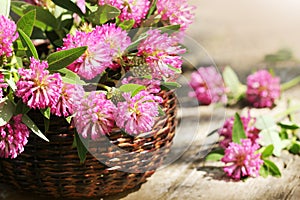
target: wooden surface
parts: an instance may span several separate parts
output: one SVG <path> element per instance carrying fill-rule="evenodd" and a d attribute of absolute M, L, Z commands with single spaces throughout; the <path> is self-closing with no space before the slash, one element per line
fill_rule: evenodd
<path fill-rule="evenodd" d="M 203 162 L 202 158 L 205 154 L 205 144 L 209 144 L 217 138 L 209 137 L 205 137 L 209 126 L 213 126 L 219 123 L 218 120 L 222 121 L 222 117 L 225 113 L 219 110 L 215 111 L 219 118 L 215 117 L 214 121 L 207 120 L 211 114 L 212 106 L 208 107 L 199 107 L 201 115 L 206 117 L 200 117 L 199 125 L 196 119 L 198 116 L 191 117 L 195 114 L 195 109 L 187 108 L 183 108 L 184 117 L 192 118 L 191 124 L 187 124 L 177 133 L 192 138 L 188 134 L 192 134 L 192 129 L 198 127 L 198 133 L 192 144 L 182 157 L 170 165 L 158 170 L 154 176 L 150 178 L 148 182 L 142 186 L 140 190 L 127 196 L 124 200 L 128 200 L 141 199 L 145 200 L 158 199 L 175 199 L 221 199 L 258 199 L 286 199 L 295 200 L 300 199 L 300 155 L 292 155 L 285 151 L 280 158 L 271 158 L 279 167 L 282 173 L 282 178 L 271 177 L 265 178 L 260 177 L 247 179 L 246 181 L 242 181 L 236 182 L 228 178 L 223 172 L 221 163 L 211 162 Z M 266 109 L 254 109 L 250 112 L 254 117 L 262 114 L 270 114 L 274 115 L 285 110 L 286 106 L 286 100 L 292 97 L 294 103 L 300 103 L 300 87 L 287 91 L 283 96 L 277 107 L 272 110 Z M 226 108 L 226 116 L 232 116 L 237 110 L 242 113 L 246 113 L 248 108 L 241 110 L 234 108 Z M 181 151 L 177 149 L 184 149 L 184 146 L 178 145 L 174 151 Z M 180 143 L 180 139 L 176 139 L 175 144 Z M 297 113 L 298 119 L 300 115 Z"/>
<path fill-rule="evenodd" d="M 225 198 L 235 200 L 265 199 L 269 200 L 278 199 L 283 199 L 296 200 L 300 199 L 300 155 L 296 156 L 283 152 L 281 158 L 272 158 L 280 167 L 282 174 L 281 178 L 270 177 L 266 178 L 250 178 L 245 181 L 236 182 L 228 178 L 223 172 L 221 163 L 211 162 L 203 162 L 203 158 L 210 149 L 212 143 L 214 143 L 219 137 L 215 134 L 207 137 L 207 134 L 223 123 L 224 117 L 233 115 L 237 110 L 242 113 L 246 113 L 247 109 L 240 110 L 239 108 L 215 108 L 212 106 L 204 106 L 200 107 L 184 107 L 179 110 L 181 120 L 174 143 L 173 148 L 166 161 L 168 163 L 163 166 L 137 191 L 132 193 L 120 199 L 125 200 L 135 200 L 137 199 L 150 200 L 156 199 L 161 200 L 173 200 L 178 199 L 205 200 L 209 199 L 216 200 Z M 272 110 L 264 109 L 255 109 L 251 111 L 252 115 L 259 115 L 269 113 L 274 115 L 285 110 L 287 98 L 293 97 L 293 103 L 300 103 L 299 92 L 300 86 L 284 94 L 277 107 Z M 1 185 L 0 199 L 14 200 L 25 199 L 25 200 L 40 199 L 37 197 L 19 194 L 18 191 L 11 190 L 7 186 Z M 112 197 L 102 198 L 109 200 L 118 199 L 123 194 Z"/>
<path fill-rule="evenodd" d="M 178 130 L 174 145 L 167 164 L 156 172 L 139 190 L 128 195 L 122 200 L 134 200 L 138 199 L 147 200 L 164 200 L 187 199 L 191 200 L 224 199 L 242 200 L 263 199 L 283 199 L 296 200 L 300 199 L 300 158 L 283 152 L 282 158 L 273 158 L 282 171 L 282 178 L 274 178 L 274 177 L 250 179 L 244 182 L 235 182 L 227 178 L 223 172 L 220 163 L 205 163 L 200 159 L 210 150 L 209 145 L 218 139 L 215 135 L 207 137 L 208 133 L 221 125 L 226 116 L 231 116 L 236 111 L 247 112 L 247 110 L 242 111 L 238 108 L 215 109 L 211 106 L 207 107 L 194 107 L 196 102 L 190 102 L 183 97 L 181 115 L 181 125 Z M 198 6 L 195 22 L 196 24 L 189 29 L 188 35 L 206 49 L 208 54 L 216 61 L 219 68 L 230 63 L 242 76 L 257 67 L 264 67 L 261 62 L 266 54 L 273 53 L 284 47 L 290 48 L 294 53 L 296 60 L 300 58 L 300 42 L 299 38 L 300 28 L 299 0 L 249 0 L 245 1 L 229 0 L 188 0 Z M 288 97 L 300 103 L 300 86 L 285 93 L 282 100 L 276 108 L 271 111 L 266 109 L 253 111 L 254 116 L 270 112 L 274 114 L 286 110 L 286 101 Z M 0 199 L 15 200 L 21 199 L 30 200 L 39 198 L 31 196 L 24 196 L 4 185 L 0 185 Z M 289 79 L 291 74 L 300 74 L 299 66 L 295 67 L 292 72 L 290 66 L 284 66 L 279 72 L 283 79 Z M 195 63 L 208 64 L 214 63 L 208 56 L 199 61 L 197 53 L 193 58 Z M 108 200 L 120 198 L 116 196 L 111 198 L 103 198 Z"/>

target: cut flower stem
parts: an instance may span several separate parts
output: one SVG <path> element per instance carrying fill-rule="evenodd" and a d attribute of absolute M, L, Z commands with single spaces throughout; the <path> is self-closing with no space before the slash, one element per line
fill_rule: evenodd
<path fill-rule="evenodd" d="M 300 76 L 298 76 L 296 77 L 291 80 L 287 82 L 282 84 L 281 86 L 281 90 L 284 91 L 285 91 L 295 86 L 300 83 Z"/>

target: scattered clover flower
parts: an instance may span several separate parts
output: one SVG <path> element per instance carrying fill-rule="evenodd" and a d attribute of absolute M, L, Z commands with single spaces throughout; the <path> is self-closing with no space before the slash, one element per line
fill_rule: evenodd
<path fill-rule="evenodd" d="M 19 115 L 13 116 L 11 120 L 5 125 L 4 126 L 0 126 L 0 157 L 5 158 L 11 158 L 11 159 L 15 158 L 21 153 L 24 151 L 24 146 L 27 144 L 29 135 L 29 131 L 26 125 L 22 123 L 22 116 L 20 113 Z"/>
<path fill-rule="evenodd" d="M 268 71 L 264 70 L 260 70 L 255 73 L 247 77 L 247 86 L 246 97 L 248 102 L 253 106 L 258 108 L 271 107 L 274 105 L 274 101 L 280 97 L 280 78 L 278 77 L 273 77 Z"/>
<path fill-rule="evenodd" d="M 87 46 L 88 48 L 85 53 L 70 65 L 67 68 L 76 73 L 82 77 L 89 80 L 95 77 L 100 74 L 110 65 L 112 61 L 111 50 L 110 45 L 104 41 L 103 36 L 98 34 L 98 32 L 93 29 L 92 32 L 85 33 L 87 32 L 76 31 L 74 35 L 68 34 L 66 38 L 63 39 L 64 42 L 61 50 L 71 49 L 76 47 Z"/>
<path fill-rule="evenodd" d="M 75 94 L 75 85 L 64 83 L 62 85 L 61 92 L 60 96 L 56 104 L 53 104 L 51 107 L 51 113 L 56 115 L 57 116 L 61 117 L 62 116 L 67 117 L 73 114 L 73 109 L 74 99 L 72 98 Z"/>
<path fill-rule="evenodd" d="M 100 5 L 104 5 L 106 4 L 111 5 L 121 10 L 121 14 L 119 15 L 119 19 L 122 21 L 128 20 L 132 20 L 132 18 L 135 22 L 134 27 L 137 27 L 142 21 L 146 16 L 149 10 L 150 6 L 150 1 L 148 0 L 99 0 L 98 4 Z"/>
<path fill-rule="evenodd" d="M 160 92 L 161 90 L 160 85 L 160 81 L 155 79 L 151 79 L 143 78 L 134 77 L 130 76 L 131 77 L 125 78 L 122 80 L 122 84 L 130 84 L 130 83 L 142 85 L 147 87 L 144 89 L 150 93 L 155 94 Z"/>
<path fill-rule="evenodd" d="M 186 30 L 191 23 L 192 23 L 194 16 L 193 12 L 195 8 L 194 6 L 189 6 L 187 0 L 158 0 L 157 3 L 157 7 L 158 13 L 162 16 L 162 20 L 171 22 L 170 23 L 170 24 L 175 25 L 180 25 L 182 31 Z"/>
<path fill-rule="evenodd" d="M 169 78 L 175 75 L 175 70 L 181 70 L 181 66 L 183 62 L 182 57 L 178 55 L 185 53 L 185 49 L 182 49 L 178 44 L 174 44 L 174 42 L 171 37 L 169 37 L 167 33 L 161 33 L 160 30 L 151 30 L 147 32 L 148 37 L 139 44 L 138 49 L 138 55 L 144 57 L 152 72 L 152 77 L 155 78 L 160 79 L 163 77 Z"/>
<path fill-rule="evenodd" d="M 90 136 L 92 140 L 98 139 L 100 135 L 109 134 L 114 126 L 115 119 L 114 114 L 116 111 L 116 107 L 111 101 L 107 99 L 104 93 L 99 93 L 92 91 L 88 96 L 78 101 L 75 101 L 76 106 L 74 109 L 74 123 L 78 133 L 82 135 L 83 138 Z"/>
<path fill-rule="evenodd" d="M 111 55 L 110 55 L 113 60 L 116 58 L 121 56 L 129 45 L 131 44 L 131 40 L 126 31 L 122 30 L 119 26 L 118 28 L 115 24 L 104 24 L 106 25 L 98 26 L 94 30 L 96 35 L 101 35 L 101 37 L 110 47 L 110 51 Z"/>
<path fill-rule="evenodd" d="M 0 15 L 0 57 L 3 56 L 9 57 L 12 56 L 12 44 L 18 37 L 18 33 L 16 32 L 17 28 L 15 22 L 2 15 Z"/>
<path fill-rule="evenodd" d="M 4 81 L 4 75 L 2 74 L 1 73 L 0 71 L 0 102 L 3 97 L 3 88 L 6 88 L 8 86 Z"/>
<path fill-rule="evenodd" d="M 40 61 L 33 58 L 29 58 L 31 63 L 29 67 L 31 69 L 26 69 L 22 68 L 18 70 L 19 74 L 21 77 L 17 83 L 17 87 L 16 94 L 18 97 L 22 98 L 23 102 L 31 108 L 37 109 L 44 109 L 51 106 L 56 105 L 61 93 L 62 81 L 60 74 L 56 73 L 50 75 L 47 69 L 49 64 L 45 61 Z"/>
<path fill-rule="evenodd" d="M 118 102 L 117 106 L 118 108 L 115 113 L 116 125 L 121 128 L 125 130 L 126 133 L 131 134 L 138 134 L 148 132 L 151 130 L 154 125 L 155 121 L 155 117 L 159 115 L 158 109 L 159 103 L 162 103 L 162 98 L 158 96 L 155 96 L 146 91 L 141 91 L 132 98 L 130 93 L 124 93 L 123 96 L 126 101 Z"/>
<path fill-rule="evenodd" d="M 255 143 L 253 144 L 251 140 L 249 139 L 242 139 L 240 144 L 235 143 L 231 142 L 227 148 L 225 150 L 225 156 L 220 160 L 226 164 L 230 164 L 224 167 L 224 171 L 226 174 L 234 179 L 239 180 L 242 178 L 249 177 L 255 177 L 259 176 L 259 170 L 263 163 L 263 161 L 261 158 L 261 154 L 255 152 L 259 149 L 259 145 Z"/>
<path fill-rule="evenodd" d="M 202 67 L 200 68 L 196 71 L 191 74 L 191 78 L 189 84 L 192 87 L 193 91 L 189 93 L 190 98 L 191 97 L 196 97 L 200 103 L 204 105 L 208 105 L 212 103 L 215 103 L 220 102 L 225 104 L 227 101 L 226 90 L 222 77 L 213 66 L 209 66 L 211 67 Z"/>
<path fill-rule="evenodd" d="M 251 117 L 249 113 L 247 117 L 243 116 L 241 116 L 241 121 L 242 121 L 246 136 L 249 138 L 252 143 L 253 144 L 257 143 L 258 137 L 259 139 L 259 134 L 260 130 L 255 127 L 254 125 L 256 121 L 256 118 Z M 222 128 L 218 130 L 219 135 L 224 137 L 224 139 L 219 143 L 222 148 L 226 149 L 231 141 L 232 143 L 232 134 L 234 122 L 234 117 L 227 118 Z"/>

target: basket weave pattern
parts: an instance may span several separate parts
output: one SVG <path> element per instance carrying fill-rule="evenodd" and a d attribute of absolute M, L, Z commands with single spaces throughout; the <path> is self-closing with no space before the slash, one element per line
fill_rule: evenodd
<path fill-rule="evenodd" d="M 15 159 L 0 159 L 0 182 L 13 185 L 17 190 L 34 192 L 38 194 L 56 197 L 81 198 L 86 197 L 101 197 L 114 194 L 138 187 L 146 181 L 162 163 L 163 159 L 169 151 L 175 133 L 176 119 L 176 100 L 173 92 L 166 92 L 164 91 L 160 93 L 164 100 L 162 106 L 166 114 L 158 120 L 151 132 L 139 137 L 135 137 L 122 133 L 120 129 L 115 128 L 110 135 L 101 137 L 106 141 L 108 137 L 112 145 L 101 145 L 101 140 L 92 143 L 88 146 L 90 151 L 84 164 L 80 164 L 76 148 L 72 148 L 74 133 L 73 128 L 68 126 L 63 118 L 51 119 L 49 131 L 45 134 L 51 142 L 48 143 L 31 134 L 29 141 L 25 148 L 25 151 Z M 31 118 L 40 126 L 43 122 L 42 117 L 35 115 Z M 105 165 L 96 158 L 98 156 L 105 159 Z M 124 151 L 122 154 L 120 149 Z"/>

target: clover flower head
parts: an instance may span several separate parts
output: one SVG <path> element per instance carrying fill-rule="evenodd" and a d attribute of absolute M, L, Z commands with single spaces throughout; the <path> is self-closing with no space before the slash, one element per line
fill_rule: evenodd
<path fill-rule="evenodd" d="M 250 114 L 249 113 L 247 117 L 243 116 L 241 116 L 241 121 L 242 121 L 246 136 L 249 138 L 252 143 L 253 144 L 257 143 L 257 141 L 259 138 L 259 134 L 260 130 L 255 127 L 254 125 L 256 121 L 256 118 L 250 116 Z M 227 118 L 222 128 L 218 130 L 219 135 L 224 137 L 225 138 L 221 141 L 220 142 L 220 147 L 224 148 L 224 149 L 228 147 L 229 143 L 232 142 L 232 134 L 234 122 L 234 117 Z"/>
<path fill-rule="evenodd" d="M 225 154 L 221 161 L 225 163 L 229 163 L 229 165 L 225 166 L 223 169 L 226 174 L 234 179 L 239 180 L 242 178 L 247 177 L 255 177 L 259 176 L 259 170 L 263 163 L 260 153 L 256 153 L 256 150 L 258 150 L 259 146 L 258 144 L 252 144 L 251 140 L 249 139 L 242 139 L 240 144 L 235 143 L 231 142 L 227 148 L 225 150 Z"/>
<path fill-rule="evenodd" d="M 113 58 L 120 57 L 129 45 L 130 45 L 131 41 L 131 40 L 126 31 L 122 30 L 119 26 L 118 28 L 115 24 L 105 24 L 101 26 L 97 26 L 95 29 L 95 33 L 96 33 L 101 36 L 102 39 L 109 45 L 112 59 Z"/>
<path fill-rule="evenodd" d="M 48 63 L 45 61 L 40 62 L 40 61 L 30 57 L 30 69 L 26 69 L 22 68 L 18 70 L 21 77 L 17 83 L 17 88 L 16 95 L 21 98 L 25 104 L 26 104 L 31 108 L 46 109 L 44 108 L 50 107 L 56 104 L 61 94 L 62 80 L 61 76 L 57 73 L 53 74 L 49 74 L 48 67 Z"/>
<path fill-rule="evenodd" d="M 100 5 L 104 5 L 106 4 L 111 5 L 121 10 L 121 14 L 119 15 L 119 19 L 122 21 L 134 19 L 135 21 L 134 27 L 137 27 L 142 21 L 146 16 L 149 10 L 150 6 L 150 1 L 148 0 L 99 0 L 98 4 Z"/>
<path fill-rule="evenodd" d="M 76 31 L 74 35 L 68 34 L 66 38 L 62 39 L 64 40 L 63 46 L 60 50 L 70 49 L 83 46 L 87 46 L 86 52 L 70 65 L 67 68 L 76 73 L 82 77 L 89 80 L 95 77 L 103 72 L 112 62 L 112 56 L 110 45 L 104 41 L 102 35 L 99 35 L 98 32 L 93 29 L 92 32 L 85 33 L 87 32 Z"/>
<path fill-rule="evenodd" d="M 5 158 L 11 158 L 11 159 L 15 158 L 21 153 L 24 151 L 24 146 L 27 144 L 29 135 L 29 131 L 26 125 L 22 123 L 22 116 L 20 113 L 19 115 L 13 116 L 9 122 L 5 125 L 4 126 L 0 126 L 0 157 Z"/>
<path fill-rule="evenodd" d="M 73 114 L 73 109 L 74 99 L 72 98 L 75 94 L 73 93 L 77 92 L 75 90 L 75 85 L 71 84 L 64 83 L 63 82 L 60 96 L 56 104 L 53 104 L 51 107 L 51 113 L 56 115 L 57 116 L 61 117 L 62 116 L 67 117 Z"/>
<path fill-rule="evenodd" d="M 131 134 L 138 134 L 147 132 L 151 130 L 154 125 L 155 121 L 155 117 L 159 115 L 158 109 L 159 103 L 162 103 L 162 98 L 149 93 L 149 92 L 143 90 L 139 92 L 139 93 L 132 97 L 130 93 L 124 93 L 123 96 L 126 101 L 118 102 L 117 107 L 118 108 L 115 113 L 116 125 L 121 128 L 125 130 L 126 133 Z"/>
<path fill-rule="evenodd" d="M 194 91 L 190 92 L 189 95 L 191 97 L 196 97 L 201 104 L 208 105 L 212 103 L 220 102 L 225 103 L 227 102 L 226 90 L 222 77 L 213 66 L 209 66 L 211 67 L 202 67 L 200 68 L 196 71 L 192 73 L 191 78 L 189 84 L 192 88 Z"/>
<path fill-rule="evenodd" d="M 99 139 L 100 135 L 109 134 L 114 126 L 114 122 L 115 120 L 114 115 L 116 108 L 114 104 L 109 100 L 106 97 L 104 93 L 101 93 L 93 91 L 87 96 L 78 101 L 75 101 L 76 106 L 74 109 L 74 123 L 78 133 L 82 135 L 83 138 L 90 136 L 92 140 Z"/>
<path fill-rule="evenodd" d="M 3 56 L 9 57 L 12 56 L 12 52 L 13 52 L 12 48 L 12 44 L 18 37 L 18 33 L 16 32 L 17 28 L 16 24 L 13 21 L 2 15 L 0 15 L 0 57 Z"/>
<path fill-rule="evenodd" d="M 148 37 L 139 44 L 138 49 L 138 55 L 144 57 L 152 72 L 152 77 L 160 79 L 163 77 L 169 78 L 174 76 L 176 70 L 181 70 L 181 66 L 183 62 L 182 57 L 178 55 L 185 53 L 185 49 L 183 49 L 176 43 L 172 39 L 167 33 L 163 33 L 159 30 L 151 30 L 147 32 Z"/>
<path fill-rule="evenodd" d="M 192 12 L 196 9 L 195 8 L 194 6 L 189 6 L 187 0 L 158 0 L 157 3 L 157 7 L 158 13 L 160 13 L 162 17 L 163 20 L 167 20 L 173 25 L 181 25 L 181 30 L 183 31 L 187 29 L 188 27 L 192 22 L 194 17 L 194 13 Z"/>
<path fill-rule="evenodd" d="M 258 108 L 271 107 L 274 105 L 275 100 L 279 98 L 280 96 L 280 78 L 278 77 L 274 77 L 266 70 L 260 70 L 249 76 L 247 78 L 247 86 L 246 97 L 248 102 L 253 106 Z"/>

